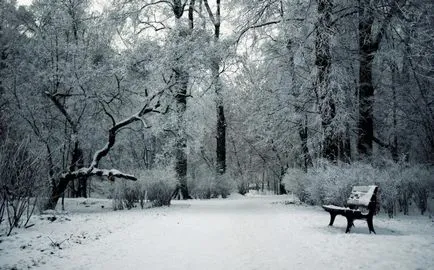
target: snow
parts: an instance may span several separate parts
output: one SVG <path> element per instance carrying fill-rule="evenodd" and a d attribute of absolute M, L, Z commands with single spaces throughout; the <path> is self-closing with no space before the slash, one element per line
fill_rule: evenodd
<path fill-rule="evenodd" d="M 0 238 L 0 269 L 25 269 L 29 267 L 36 269 L 203 269 L 217 269 L 434 269 L 434 222 L 426 216 L 401 216 L 392 220 L 381 214 L 374 217 L 374 225 L 378 235 L 370 234 L 365 221 L 355 221 L 355 226 L 350 234 L 345 234 L 346 219 L 337 217 L 333 227 L 327 226 L 330 215 L 321 208 L 294 204 L 289 196 L 254 196 L 244 197 L 232 195 L 229 199 L 174 201 L 172 207 L 118 211 L 111 211 L 111 201 L 100 199 L 68 199 L 65 204 L 70 213 L 56 214 L 56 220 L 52 222 L 47 219 L 53 214 L 35 216 L 33 220 L 37 225 L 25 230 L 20 228 L 14 236 Z"/>
<path fill-rule="evenodd" d="M 348 211 L 352 210 L 354 211 L 353 209 L 346 207 L 341 207 L 333 205 L 323 205 L 323 207 L 336 210 L 348 210 Z"/>
<path fill-rule="evenodd" d="M 361 205 L 368 206 L 374 193 L 375 189 L 378 186 L 372 185 L 370 186 L 354 186 L 351 193 L 350 197 L 347 202 L 347 204 Z"/>

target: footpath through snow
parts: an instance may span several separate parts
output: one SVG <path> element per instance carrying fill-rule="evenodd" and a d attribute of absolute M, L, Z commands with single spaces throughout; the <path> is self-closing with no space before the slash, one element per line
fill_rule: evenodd
<path fill-rule="evenodd" d="M 205 270 L 220 269 L 430 269 L 434 269 L 434 222 L 426 217 L 419 216 L 390 219 L 381 215 L 373 219 L 377 235 L 370 235 L 364 221 L 355 221 L 355 227 L 349 235 L 344 233 L 346 222 L 344 217 L 337 217 L 333 228 L 327 226 L 329 219 L 328 213 L 319 208 L 284 204 L 288 197 L 270 196 L 221 200 L 202 200 L 182 202 L 175 201 L 170 208 L 161 208 L 112 212 L 96 203 L 100 210 L 96 212 L 86 213 L 81 212 L 59 217 L 55 222 L 39 222 L 35 227 L 20 231 L 10 239 L 2 238 L 0 245 L 0 269 L 20 269 L 30 267 L 38 269 L 174 269 Z M 51 240 L 60 244 L 60 248 L 52 245 Z"/>

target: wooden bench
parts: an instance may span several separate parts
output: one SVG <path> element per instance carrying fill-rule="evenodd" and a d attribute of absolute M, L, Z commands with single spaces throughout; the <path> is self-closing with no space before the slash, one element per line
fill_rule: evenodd
<path fill-rule="evenodd" d="M 351 192 L 351 194 L 347 201 L 347 206 L 343 207 L 332 205 L 323 205 L 324 210 L 330 213 L 330 221 L 329 226 L 333 225 L 336 215 L 340 215 L 345 216 L 347 220 L 347 224 L 346 233 L 349 233 L 352 226 L 354 226 L 353 221 L 356 219 L 365 219 L 367 222 L 370 234 L 372 231 L 375 235 L 375 231 L 373 225 L 373 217 L 377 211 L 377 195 L 378 187 L 374 185 L 370 186 L 354 186 Z"/>

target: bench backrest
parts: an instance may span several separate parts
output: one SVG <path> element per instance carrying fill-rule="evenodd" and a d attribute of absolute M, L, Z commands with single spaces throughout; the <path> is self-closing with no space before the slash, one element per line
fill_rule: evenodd
<path fill-rule="evenodd" d="M 371 211 L 375 211 L 377 202 L 377 194 L 378 186 L 372 185 L 370 186 L 354 186 L 349 197 L 347 201 L 347 205 L 351 207 L 352 206 L 362 206 L 366 207 Z"/>

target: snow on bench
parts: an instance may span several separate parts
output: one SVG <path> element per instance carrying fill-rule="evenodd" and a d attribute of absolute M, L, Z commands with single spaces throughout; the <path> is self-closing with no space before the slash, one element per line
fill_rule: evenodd
<path fill-rule="evenodd" d="M 354 186 L 352 190 L 351 194 L 347 202 L 348 205 L 359 205 L 368 207 L 371 201 L 377 187 L 378 186 Z"/>
<path fill-rule="evenodd" d="M 336 215 L 340 215 L 345 216 L 347 220 L 347 224 L 346 233 L 349 233 L 352 226 L 354 226 L 353 221 L 356 219 L 363 219 L 367 220 L 368 226 L 370 233 L 375 231 L 373 225 L 373 217 L 376 213 L 377 197 L 378 186 L 372 185 L 370 186 L 354 186 L 350 195 L 347 201 L 347 206 L 345 207 L 338 206 L 332 205 L 324 205 L 322 206 L 324 210 L 330 213 L 330 221 L 329 226 L 333 225 Z"/>

